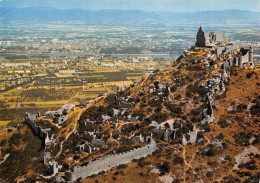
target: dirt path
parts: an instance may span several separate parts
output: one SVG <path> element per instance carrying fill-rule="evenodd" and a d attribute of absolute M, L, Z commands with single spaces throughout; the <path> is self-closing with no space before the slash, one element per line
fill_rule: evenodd
<path fill-rule="evenodd" d="M 183 178 L 185 183 L 186 181 L 186 170 L 187 172 L 188 168 L 192 168 L 191 169 L 193 173 L 193 174 L 197 175 L 200 180 L 202 183 L 204 182 L 202 178 L 197 174 L 193 166 L 192 167 L 192 163 L 194 160 L 197 152 L 199 152 L 199 148 L 197 148 L 196 152 L 194 152 L 190 161 L 188 162 L 187 163 L 186 156 L 186 148 L 185 146 L 181 146 L 183 147 L 183 158 L 185 166 L 187 166 L 187 168 L 184 167 L 184 171 Z M 202 149 L 203 148 L 206 147 L 210 142 L 210 141 L 204 134 L 204 137 L 207 141 L 207 143 L 203 145 Z M 194 131 L 198 132 L 199 131 L 195 126 Z"/>
<path fill-rule="evenodd" d="M 100 99 L 104 97 L 105 96 L 101 96 L 97 98 L 90 103 L 85 107 L 84 108 L 80 108 L 80 111 L 77 118 L 74 123 L 74 127 L 65 138 L 60 144 L 60 150 L 55 157 L 55 161 L 58 157 L 59 158 L 60 155 L 63 149 L 63 145 L 68 139 L 72 133 L 76 130 L 78 121 L 79 121 L 81 114 L 82 116 L 83 109 L 84 111 L 88 109 L 88 108 L 94 101 L 98 101 Z"/>
<path fill-rule="evenodd" d="M 59 157 L 63 149 L 63 145 L 67 140 L 72 133 L 76 130 L 78 120 L 79 120 L 82 113 L 82 109 L 81 108 L 77 118 L 74 123 L 74 127 L 72 131 L 69 133 L 68 134 L 65 138 L 60 144 L 60 150 L 55 157 L 55 160 Z"/>

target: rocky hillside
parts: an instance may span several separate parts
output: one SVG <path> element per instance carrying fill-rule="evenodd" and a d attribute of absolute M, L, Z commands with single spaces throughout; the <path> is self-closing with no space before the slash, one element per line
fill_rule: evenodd
<path fill-rule="evenodd" d="M 208 49 L 192 49 L 186 52 L 174 63 L 169 67 L 142 78 L 127 89 L 116 94 L 109 95 L 93 103 L 86 112 L 82 114 L 79 123 L 78 133 L 65 143 L 75 143 L 74 147 L 85 142 L 83 133 L 96 130 L 97 138 L 103 141 L 106 145 L 99 148 L 89 154 L 78 154 L 76 150 L 71 150 L 71 145 L 67 145 L 62 162 L 67 158 L 77 155 L 78 163 L 73 160 L 65 162 L 71 165 L 82 165 L 93 158 L 129 150 L 144 143 L 139 135 L 146 137 L 151 135 L 156 140 L 158 149 L 153 155 L 139 161 L 123 171 L 115 170 L 91 179 L 103 181 L 109 179 L 121 181 L 127 179 L 129 183 L 133 179 L 125 173 L 139 167 L 140 172 L 136 176 L 145 177 L 144 183 L 151 174 L 163 182 L 164 179 L 179 182 L 193 182 L 197 181 L 206 182 L 219 181 L 226 182 L 259 180 L 259 174 L 257 170 L 259 166 L 259 104 L 258 81 L 259 69 L 251 69 L 246 66 L 239 68 L 233 67 L 222 69 L 222 65 L 230 55 L 224 55 L 218 57 Z M 126 175 L 118 175 L 118 171 Z M 86 122 L 92 120 L 94 124 Z M 145 168 L 146 172 L 140 171 Z M 157 176 L 153 172 L 158 172 Z"/>
<path fill-rule="evenodd" d="M 259 136 L 260 106 L 259 83 L 258 78 L 260 73 L 259 68 L 254 68 L 246 65 L 240 68 L 236 67 L 222 67 L 223 63 L 231 57 L 227 55 L 216 56 L 213 50 L 193 48 L 185 52 L 170 66 L 164 69 L 142 77 L 132 85 L 116 93 L 98 98 L 84 108 L 75 128 L 68 125 L 66 132 L 70 131 L 69 135 L 59 140 L 57 144 L 31 153 L 43 161 L 43 152 L 52 152 L 46 160 L 56 160 L 62 167 L 55 176 L 49 178 L 49 182 L 66 181 L 65 172 L 72 172 L 75 166 L 88 166 L 89 161 L 108 156 L 130 151 L 147 145 L 150 137 L 156 142 L 157 149 L 153 154 L 143 158 L 138 158 L 130 163 L 121 165 L 108 171 L 82 179 L 82 182 L 209 182 L 258 182 L 260 178 L 259 169 L 259 157 L 260 153 Z M 48 171 L 42 166 L 26 168 L 18 167 L 24 170 L 18 174 L 6 172 L 11 168 L 10 163 L 18 159 L 13 155 L 13 159 L 7 158 L 1 165 L 1 176 L 3 180 L 12 181 L 18 177 L 22 177 L 25 182 L 36 180 L 36 176 L 42 175 L 46 178 Z M 2 139 L 1 146 L 2 157 L 11 151 L 8 146 L 15 145 L 10 137 L 9 140 Z M 21 137 L 20 143 L 29 145 L 29 138 Z M 23 147 L 18 146 L 20 151 L 24 153 L 28 151 L 28 145 Z M 61 134 L 61 130 L 66 129 L 66 125 L 55 134 Z M 15 132 L 10 132 L 9 136 L 18 134 Z M 20 127 L 22 131 L 29 127 Z M 120 158 L 114 161 L 120 162 Z"/>

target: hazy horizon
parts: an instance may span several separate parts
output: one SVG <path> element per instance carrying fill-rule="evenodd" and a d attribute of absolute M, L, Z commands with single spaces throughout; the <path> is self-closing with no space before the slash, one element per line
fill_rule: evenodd
<path fill-rule="evenodd" d="M 47 0 L 43 2 L 39 0 L 22 0 L 24 1 L 16 0 L 0 0 L 0 7 L 12 7 L 16 8 L 31 7 L 49 7 L 63 9 L 73 9 L 96 10 L 103 10 L 107 9 L 120 10 L 137 10 L 150 11 L 173 12 L 188 12 L 205 11 L 228 10 L 246 10 L 251 11 L 260 12 L 260 0 L 227 0 L 229 1 L 221 0 L 214 0 L 210 1 L 204 0 L 199 0 L 190 2 L 189 0 L 133 0 L 129 1 L 121 0 L 73 0 L 75 1 L 67 0 Z"/>

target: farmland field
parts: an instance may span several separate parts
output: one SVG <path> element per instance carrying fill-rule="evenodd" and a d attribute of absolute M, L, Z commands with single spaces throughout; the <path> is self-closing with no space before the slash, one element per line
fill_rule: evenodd
<path fill-rule="evenodd" d="M 9 121 L 0 121 L 0 128 L 1 126 L 4 127 L 9 123 L 11 122 Z"/>
<path fill-rule="evenodd" d="M 18 82 L 10 80 L 6 81 L 5 86 L 12 85 L 12 86 L 0 92 L 0 119 L 5 126 L 7 122 L 12 126 L 23 121 L 25 112 L 35 113 L 38 112 L 44 113 L 50 110 L 54 110 L 59 108 L 63 105 L 69 103 L 76 105 L 80 105 L 84 104 L 88 101 L 96 98 L 102 95 L 117 91 L 119 87 L 125 86 L 126 87 L 133 83 L 135 80 L 148 73 L 153 69 L 158 69 L 163 67 L 168 63 L 166 60 L 140 59 L 135 59 L 135 63 L 133 58 L 116 58 L 110 57 L 96 58 L 92 61 L 88 61 L 84 57 L 80 58 L 75 58 L 70 60 L 66 66 L 64 62 L 67 58 L 32 59 L 30 61 L 31 64 L 35 64 L 35 67 L 23 69 L 23 67 L 11 68 L 6 68 L 6 71 L 1 75 L 2 79 L 7 78 L 18 78 Z M 24 62 L 24 60 L 16 59 L 16 62 L 20 63 Z M 103 59 L 103 62 L 96 62 L 95 59 Z M 0 60 L 0 64 L 4 62 L 9 62 L 9 60 Z M 53 69 L 49 68 L 46 64 L 52 64 Z M 64 70 L 67 66 L 70 70 Z M 61 73 L 60 70 L 66 71 Z M 45 69 L 49 70 L 47 73 Z"/>

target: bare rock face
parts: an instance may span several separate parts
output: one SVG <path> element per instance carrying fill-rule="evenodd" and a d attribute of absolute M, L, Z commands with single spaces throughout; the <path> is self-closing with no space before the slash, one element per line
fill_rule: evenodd
<path fill-rule="evenodd" d="M 249 155 L 251 154 L 256 155 L 260 155 L 260 152 L 258 148 L 251 145 L 250 146 L 246 148 L 237 155 L 235 157 L 236 164 L 235 165 L 233 168 L 234 170 L 238 170 L 238 166 L 243 163 L 245 164 L 246 163 L 250 161 L 251 159 Z"/>

